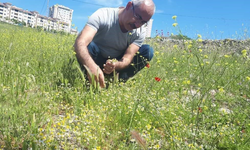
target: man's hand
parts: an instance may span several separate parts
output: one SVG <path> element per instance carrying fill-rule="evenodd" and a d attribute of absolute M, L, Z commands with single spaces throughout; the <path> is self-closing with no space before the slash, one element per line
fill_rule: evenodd
<path fill-rule="evenodd" d="M 111 74 L 115 69 L 116 62 L 109 59 L 105 62 L 107 63 L 103 65 L 104 69 L 103 68 L 103 72 L 107 74 Z"/>
<path fill-rule="evenodd" d="M 105 86 L 104 76 L 103 72 L 98 65 L 93 65 L 95 66 L 89 67 L 89 68 L 85 66 L 85 69 L 86 67 L 88 73 L 86 74 L 88 74 L 88 78 L 91 84 L 93 84 L 92 81 L 90 74 L 92 74 L 96 83 L 100 83 L 98 84 L 103 88 L 105 88 L 106 84 Z"/>

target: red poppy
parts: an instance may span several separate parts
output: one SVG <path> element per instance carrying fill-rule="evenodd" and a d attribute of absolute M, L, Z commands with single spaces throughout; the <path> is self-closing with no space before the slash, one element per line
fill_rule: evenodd
<path fill-rule="evenodd" d="M 202 108 L 200 106 L 198 109 L 201 114 L 202 112 Z"/>
<path fill-rule="evenodd" d="M 161 81 L 161 78 L 157 77 L 155 77 L 155 79 L 157 82 Z"/>
<path fill-rule="evenodd" d="M 147 68 L 150 68 L 150 64 L 148 62 L 146 65 Z"/>

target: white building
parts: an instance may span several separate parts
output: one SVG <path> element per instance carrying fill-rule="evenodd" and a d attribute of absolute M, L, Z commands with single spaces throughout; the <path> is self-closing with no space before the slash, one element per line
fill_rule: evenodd
<path fill-rule="evenodd" d="M 0 21 L 8 22 L 9 23 L 13 23 L 13 20 L 15 20 L 19 22 L 23 22 L 27 25 L 25 26 L 38 27 L 42 27 L 43 29 L 50 30 L 64 31 L 65 32 L 72 33 L 71 24 L 73 10 L 69 11 L 72 13 L 64 13 L 64 12 L 60 10 L 61 13 L 58 14 L 63 14 L 61 19 L 59 18 L 55 18 L 43 16 L 38 13 L 39 12 L 34 11 L 30 11 L 24 10 L 15 6 L 14 6 L 10 3 L 0 3 Z"/>
<path fill-rule="evenodd" d="M 71 30 L 72 17 L 73 15 L 73 10 L 67 7 L 60 5 L 52 5 L 54 6 L 50 7 L 49 13 L 49 17 L 59 19 L 62 23 L 63 21 L 62 29 L 66 23 L 68 27 L 69 26 L 67 30 L 68 30 L 69 33 Z"/>
<path fill-rule="evenodd" d="M 152 27 L 153 23 L 153 19 L 150 19 L 147 24 L 145 28 L 146 28 L 146 37 L 151 37 Z"/>

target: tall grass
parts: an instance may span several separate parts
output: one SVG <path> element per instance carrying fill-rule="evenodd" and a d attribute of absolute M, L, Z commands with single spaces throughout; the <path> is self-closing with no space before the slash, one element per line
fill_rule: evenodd
<path fill-rule="evenodd" d="M 109 88 L 98 90 L 88 89 L 84 79 L 79 71 L 72 46 L 76 37 L 71 35 L 67 36 L 36 31 L 31 29 L 0 24 L 1 37 L 0 52 L 0 131 L 0 148 L 5 149 L 31 148 L 36 149 L 72 149 L 76 148 L 83 149 L 247 149 L 250 145 L 250 108 L 250 88 L 250 62 L 247 53 L 249 49 L 243 46 L 242 50 L 246 49 L 246 53 L 233 52 L 227 44 L 219 46 L 205 46 L 198 40 L 184 41 L 177 45 L 156 38 L 146 42 L 154 47 L 155 55 L 148 68 L 144 69 L 125 84 L 121 83 L 110 84 Z M 250 42 L 246 39 L 245 43 Z"/>

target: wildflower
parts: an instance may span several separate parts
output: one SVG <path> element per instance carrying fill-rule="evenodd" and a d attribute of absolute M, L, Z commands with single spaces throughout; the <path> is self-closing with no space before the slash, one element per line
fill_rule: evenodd
<path fill-rule="evenodd" d="M 178 48 L 178 45 L 173 45 L 173 48 L 176 48 L 174 49 Z"/>
<path fill-rule="evenodd" d="M 202 52 L 202 49 L 199 49 L 200 52 Z"/>
<path fill-rule="evenodd" d="M 223 87 L 220 87 L 219 90 L 220 93 L 223 93 L 224 91 Z"/>
<path fill-rule="evenodd" d="M 241 51 L 241 52 L 244 58 L 245 57 L 247 56 L 247 50 L 245 49 Z"/>
<path fill-rule="evenodd" d="M 246 79 L 248 81 L 250 81 L 250 77 L 247 76 Z"/>
<path fill-rule="evenodd" d="M 198 109 L 201 114 L 202 112 L 202 108 L 200 106 Z"/>
<path fill-rule="evenodd" d="M 188 47 L 188 49 L 192 48 L 192 44 L 189 44 Z"/>
<path fill-rule="evenodd" d="M 158 145 L 157 143 L 154 147 L 154 149 L 159 149 L 160 147 L 159 143 Z"/>
<path fill-rule="evenodd" d="M 176 20 L 177 16 L 175 15 L 171 17 L 173 18 L 172 19 Z"/>
<path fill-rule="evenodd" d="M 146 65 L 147 68 L 150 68 L 150 64 L 148 62 Z"/>
<path fill-rule="evenodd" d="M 147 130 L 150 130 L 151 129 L 151 125 L 149 124 L 147 125 L 146 126 Z"/>
<path fill-rule="evenodd" d="M 179 24 L 177 23 L 173 23 L 172 26 L 175 27 Z"/>
<path fill-rule="evenodd" d="M 201 39 L 196 40 L 199 42 L 200 42 L 204 41 Z"/>
<path fill-rule="evenodd" d="M 198 38 L 202 38 L 203 37 L 199 34 L 197 34 Z"/>
<path fill-rule="evenodd" d="M 101 148 L 102 147 L 98 146 L 97 145 L 96 150 L 101 150 Z"/>
<path fill-rule="evenodd" d="M 157 82 L 161 81 L 161 78 L 157 77 L 155 77 L 155 79 Z"/>
<path fill-rule="evenodd" d="M 225 58 L 231 57 L 228 55 L 224 55 Z"/>

